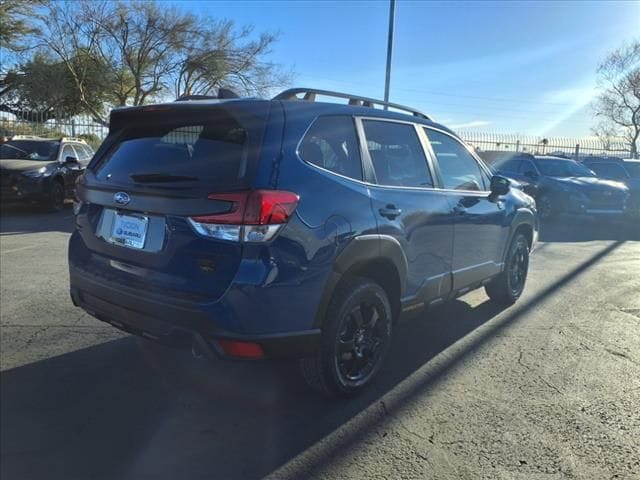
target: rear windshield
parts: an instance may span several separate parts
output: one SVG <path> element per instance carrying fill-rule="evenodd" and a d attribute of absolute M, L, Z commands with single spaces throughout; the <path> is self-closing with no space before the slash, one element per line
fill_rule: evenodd
<path fill-rule="evenodd" d="M 92 168 L 98 179 L 119 186 L 130 186 L 134 184 L 156 188 L 168 188 L 195 189 L 209 191 L 234 190 L 248 187 L 254 173 L 265 123 L 265 116 L 245 113 L 234 114 L 223 108 L 217 107 L 187 115 L 166 113 L 161 117 L 154 115 L 145 116 L 137 115 L 131 126 L 125 125 L 121 130 L 113 134 L 113 144 Z"/>

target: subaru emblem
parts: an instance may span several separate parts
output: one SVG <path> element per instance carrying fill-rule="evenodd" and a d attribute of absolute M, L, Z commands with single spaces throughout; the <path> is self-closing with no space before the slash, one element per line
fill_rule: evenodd
<path fill-rule="evenodd" d="M 124 192 L 117 192 L 114 196 L 114 200 L 116 204 L 122 205 L 126 205 L 130 202 L 130 198 L 128 194 Z"/>

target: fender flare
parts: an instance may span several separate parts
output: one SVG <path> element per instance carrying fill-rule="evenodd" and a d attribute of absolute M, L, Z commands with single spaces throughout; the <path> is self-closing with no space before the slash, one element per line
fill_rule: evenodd
<path fill-rule="evenodd" d="M 408 267 L 408 262 L 401 245 L 397 239 L 389 235 L 371 234 L 356 236 L 350 241 L 336 257 L 332 271 L 325 285 L 314 320 L 313 327 L 318 328 L 322 326 L 329 304 L 337 286 L 347 273 L 353 267 L 370 261 L 382 259 L 390 261 L 397 268 L 400 281 L 400 288 L 401 296 L 405 289 Z"/>
<path fill-rule="evenodd" d="M 535 240 L 536 222 L 534 213 L 529 208 L 521 208 L 516 211 L 512 220 L 507 243 L 506 242 L 502 258 L 503 267 L 506 263 L 506 257 L 516 232 L 520 226 L 526 225 L 531 228 L 534 235 L 533 241 Z"/>

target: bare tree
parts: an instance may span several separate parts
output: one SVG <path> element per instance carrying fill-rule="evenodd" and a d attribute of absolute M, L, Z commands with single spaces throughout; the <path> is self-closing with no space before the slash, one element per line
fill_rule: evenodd
<path fill-rule="evenodd" d="M 594 104 L 594 109 L 600 121 L 597 128 L 606 128 L 609 133 L 613 132 L 624 137 L 629 144 L 632 157 L 637 157 L 640 134 L 640 40 L 636 40 L 610 53 L 598 68 L 598 81 L 601 91 Z"/>
<path fill-rule="evenodd" d="M 272 33 L 263 33 L 256 39 L 252 39 L 253 27 L 246 27 L 236 30 L 233 22 L 228 20 L 212 23 L 207 19 L 208 29 L 200 22 L 195 37 L 200 37 L 182 52 L 183 56 L 179 63 L 178 73 L 175 79 L 174 90 L 176 96 L 204 94 L 210 93 L 220 87 L 226 87 L 250 95 L 264 95 L 271 88 L 284 86 L 291 81 L 292 73 L 284 71 L 278 66 L 263 59 L 269 54 L 272 46 L 279 37 Z"/>
<path fill-rule="evenodd" d="M 619 130 L 616 125 L 609 121 L 600 121 L 596 126 L 591 129 L 592 133 L 599 139 L 602 144 L 604 150 L 611 150 L 612 144 L 616 138 L 619 138 Z"/>
<path fill-rule="evenodd" d="M 239 88 L 242 93 L 260 94 L 270 87 L 283 85 L 289 77 L 281 72 L 279 67 L 265 60 L 277 38 L 274 34 L 264 33 L 253 39 L 251 26 L 237 30 L 231 21 L 218 21 L 184 12 L 175 7 L 162 6 L 155 1 L 59 0 L 51 3 L 41 19 L 41 45 L 54 53 L 66 65 L 77 88 L 79 101 L 96 121 L 106 124 L 106 118 L 102 110 L 96 107 L 91 95 L 92 72 L 98 69 L 103 72 L 108 92 L 106 102 L 115 105 L 141 105 L 153 99 L 163 98 L 173 92 L 178 96 L 186 94 L 205 94 L 222 86 Z"/>

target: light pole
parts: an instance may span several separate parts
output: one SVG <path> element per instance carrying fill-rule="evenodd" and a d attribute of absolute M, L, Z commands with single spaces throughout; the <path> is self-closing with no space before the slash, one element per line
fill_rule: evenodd
<path fill-rule="evenodd" d="M 389 101 L 389 92 L 391 69 L 392 52 L 393 44 L 394 25 L 395 11 L 395 0 L 390 0 L 389 22 L 388 35 L 387 57 L 386 66 L 385 88 L 384 97 L 384 101 L 387 102 Z M 389 108 L 385 105 L 384 108 L 386 110 Z"/>

